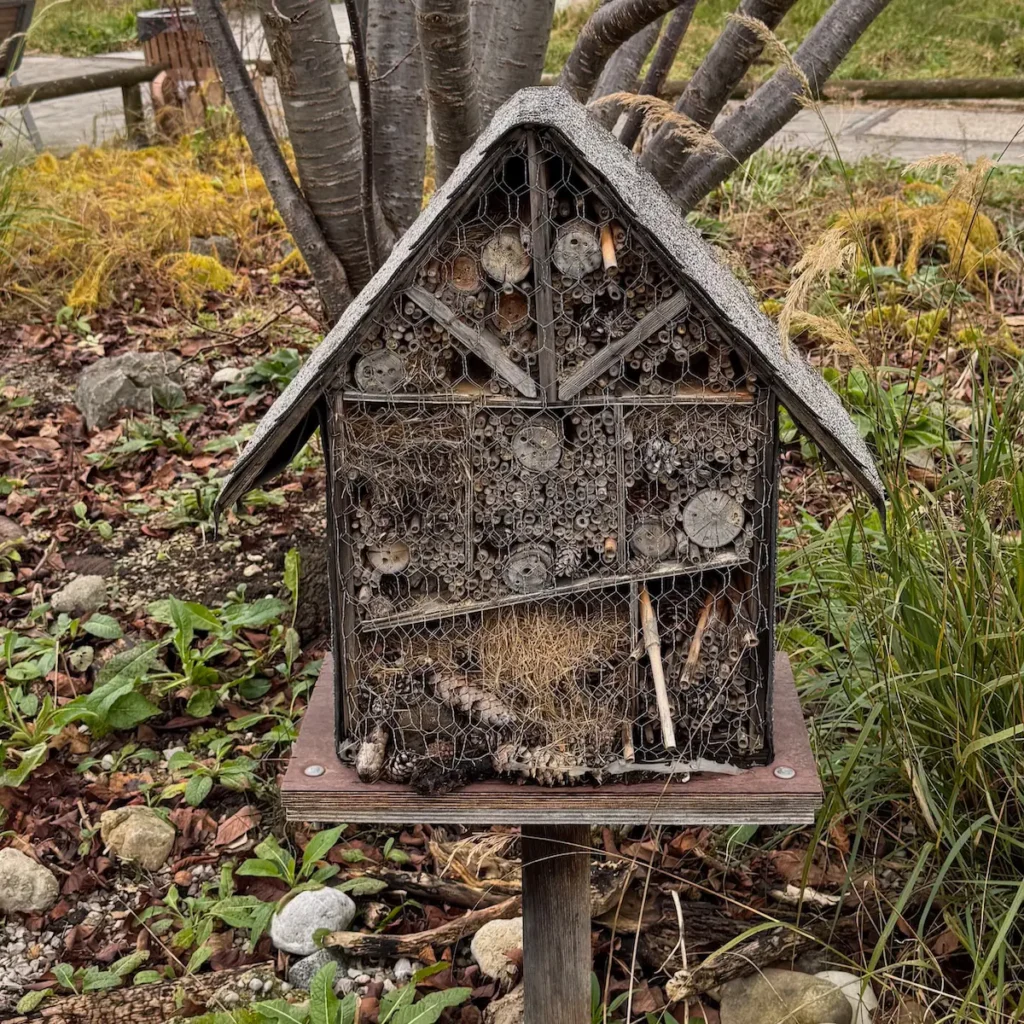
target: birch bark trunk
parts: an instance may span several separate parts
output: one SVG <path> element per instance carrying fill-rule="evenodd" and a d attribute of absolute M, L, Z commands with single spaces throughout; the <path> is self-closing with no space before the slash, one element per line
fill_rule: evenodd
<path fill-rule="evenodd" d="M 343 51 L 328 0 L 263 0 L 261 16 L 282 99 L 282 104 L 302 189 L 330 247 L 342 263 L 352 286 L 357 290 L 365 286 L 371 275 L 360 201 L 361 149 L 358 119 L 349 84 Z"/>
<path fill-rule="evenodd" d="M 731 174 L 734 169 L 758 150 L 799 111 L 804 97 L 803 84 L 791 70 L 783 66 L 744 104 L 716 130 L 715 135 L 723 149 L 695 154 L 688 159 L 677 175 L 678 186 L 671 193 L 684 210 L 688 210 Z M 891 0 L 834 0 L 832 5 L 807 36 L 794 55 L 794 61 L 809 82 L 813 95 L 817 93 L 870 24 L 885 8 Z"/>
<path fill-rule="evenodd" d="M 480 115 L 476 72 L 473 62 L 470 7 L 469 0 L 417 0 L 417 26 L 421 49 L 425 56 L 425 74 L 431 123 L 433 133 L 436 184 L 440 186 L 455 168 L 463 152 L 472 144 L 480 130 Z"/>
<path fill-rule="evenodd" d="M 422 203 L 425 165 L 427 112 L 422 51 L 417 39 L 415 0 L 369 0 L 367 32 L 367 56 L 370 64 L 372 105 L 375 112 L 374 155 L 376 194 L 385 220 L 396 236 L 405 231 L 419 213 Z"/>

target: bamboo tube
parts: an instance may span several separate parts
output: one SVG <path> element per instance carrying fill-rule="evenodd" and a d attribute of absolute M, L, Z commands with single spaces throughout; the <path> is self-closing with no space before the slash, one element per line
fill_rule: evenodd
<path fill-rule="evenodd" d="M 614 238 L 612 228 L 610 223 L 605 223 L 601 229 L 601 245 L 602 259 L 605 272 L 609 274 L 614 274 L 618 270 L 617 256 Z"/>
<path fill-rule="evenodd" d="M 697 622 L 694 636 L 691 642 L 687 658 L 682 671 L 682 679 L 683 683 L 689 683 L 699 660 L 701 649 L 702 638 L 709 624 L 712 611 L 716 603 L 716 593 L 712 590 L 707 597 Z"/>
<path fill-rule="evenodd" d="M 649 660 L 661 725 L 663 744 L 669 751 L 675 751 L 677 747 L 661 656 L 661 647 L 657 621 L 650 596 L 646 586 L 639 589 L 639 599 L 640 615 L 646 650 Z"/>

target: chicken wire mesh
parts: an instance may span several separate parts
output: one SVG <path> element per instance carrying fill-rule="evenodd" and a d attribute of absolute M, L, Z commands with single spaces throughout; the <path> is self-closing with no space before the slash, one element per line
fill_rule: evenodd
<path fill-rule="evenodd" d="M 510 141 L 406 281 L 380 309 L 337 375 L 331 440 L 340 564 L 344 747 L 364 780 L 387 779 L 434 793 L 491 775 L 552 785 L 765 762 L 769 753 L 767 688 L 770 675 L 775 398 L 668 264 L 635 231 L 604 188 L 550 136 L 537 132 Z"/>

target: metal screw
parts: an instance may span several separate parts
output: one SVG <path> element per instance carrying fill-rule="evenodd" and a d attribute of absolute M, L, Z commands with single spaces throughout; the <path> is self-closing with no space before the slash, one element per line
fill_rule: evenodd
<path fill-rule="evenodd" d="M 323 765 L 315 764 L 310 764 L 304 770 L 304 775 L 312 777 L 318 777 L 324 775 L 327 769 Z"/>
<path fill-rule="evenodd" d="M 780 766 L 775 768 L 773 773 L 778 779 L 788 780 L 794 778 L 797 773 L 792 767 L 786 766 Z"/>

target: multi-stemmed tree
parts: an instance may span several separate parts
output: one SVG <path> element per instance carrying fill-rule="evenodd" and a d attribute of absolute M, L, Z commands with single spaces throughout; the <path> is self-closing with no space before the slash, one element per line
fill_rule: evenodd
<path fill-rule="evenodd" d="M 395 239 L 407 228 L 421 207 L 429 120 L 433 134 L 435 178 L 443 182 L 494 112 L 515 90 L 539 83 L 556 0 L 346 0 L 359 87 L 359 111 L 350 89 L 348 68 L 328 0 L 258 0 L 299 178 L 295 181 L 259 103 L 220 0 L 195 0 L 195 9 L 256 162 L 316 282 L 329 320 L 335 319 L 372 274 Z M 642 139 L 641 160 L 684 209 L 689 209 L 772 137 L 824 83 L 889 0 L 834 0 L 792 56 L 738 108 L 715 124 L 734 90 L 795 0 L 743 0 L 679 97 L 674 114 Z M 637 105 L 629 102 L 625 119 L 615 92 L 658 94 L 699 0 L 604 0 L 583 26 L 558 83 L 581 103 L 613 97 L 594 111 L 609 127 L 618 123 L 623 144 L 641 146 Z M 655 50 L 642 84 L 638 78 L 651 50 Z"/>

